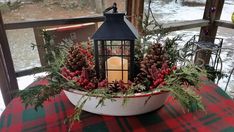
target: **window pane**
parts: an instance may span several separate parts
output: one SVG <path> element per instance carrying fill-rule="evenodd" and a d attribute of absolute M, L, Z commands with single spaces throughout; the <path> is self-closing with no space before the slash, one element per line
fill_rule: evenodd
<path fill-rule="evenodd" d="M 171 22 L 176 21 L 191 20 L 202 19 L 205 7 L 206 0 L 178 0 L 175 2 L 176 0 L 152 0 L 151 8 L 154 16 L 158 22 L 163 23 Z M 145 13 L 147 13 L 148 5 L 148 0 L 145 0 Z"/>
<path fill-rule="evenodd" d="M 231 21 L 232 12 L 233 14 L 234 12 L 234 1 L 232 0 L 225 0 L 225 1 L 222 13 L 221 18 L 221 20 Z"/>
<path fill-rule="evenodd" d="M 234 44 L 233 46 L 234 38 L 234 30 L 232 29 L 225 28 L 221 27 L 218 28 L 217 37 L 225 39 L 224 40 L 222 47 L 222 51 L 220 56 L 222 60 L 222 72 L 225 74 L 230 75 L 231 73 L 231 71 L 234 67 L 234 59 L 233 61 L 234 55 Z M 234 73 L 232 73 L 229 84 L 227 88 L 227 93 L 233 96 L 234 98 Z M 224 77 L 219 81 L 218 85 L 224 90 L 225 90 L 226 84 L 228 80 L 228 78 L 227 77 Z M 219 68 L 221 68 L 220 66 Z"/>
<path fill-rule="evenodd" d="M 112 6 L 115 1 L 117 3 L 118 11 L 121 12 L 125 12 L 125 0 L 27 0 L 27 2 L 11 2 L 10 4 L 4 3 L 4 0 L 0 0 L 0 9 L 2 10 L 3 14 L 3 18 L 5 23 L 12 22 L 33 21 L 35 20 L 48 19 L 55 19 L 70 18 L 83 16 L 87 16 L 102 15 L 102 12 L 108 7 Z"/>
<path fill-rule="evenodd" d="M 35 44 L 36 44 L 35 38 L 34 36 L 33 29 L 20 29 L 16 30 L 8 30 L 6 31 L 11 52 L 12 57 L 14 64 L 15 70 L 18 71 L 40 66 L 39 56 L 38 53 L 37 48 L 36 46 L 33 50 L 32 45 Z"/>

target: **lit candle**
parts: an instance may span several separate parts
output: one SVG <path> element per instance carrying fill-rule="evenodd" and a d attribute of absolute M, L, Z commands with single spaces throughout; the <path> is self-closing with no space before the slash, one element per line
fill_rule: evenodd
<path fill-rule="evenodd" d="M 122 63 L 122 58 L 120 57 L 109 57 L 111 58 L 107 59 L 107 75 L 108 83 L 113 83 L 111 82 L 116 81 L 123 80 L 124 83 L 128 83 L 128 71 L 123 71 L 122 72 L 122 67 L 123 69 L 124 70 L 128 70 L 128 61 L 127 59 L 123 59 L 123 64 Z M 120 70 L 118 71 L 111 71 L 113 70 Z M 123 65 L 123 67 L 122 66 Z"/>

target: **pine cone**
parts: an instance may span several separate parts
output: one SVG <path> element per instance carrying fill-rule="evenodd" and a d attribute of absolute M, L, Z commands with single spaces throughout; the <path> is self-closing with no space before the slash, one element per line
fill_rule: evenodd
<path fill-rule="evenodd" d="M 149 86 L 148 88 L 146 83 L 149 81 L 146 73 L 144 72 L 142 72 L 140 73 L 134 78 L 134 83 L 135 89 L 134 93 L 135 91 L 136 93 L 145 91 L 149 90 Z M 139 85 L 140 84 L 142 85 Z"/>
<path fill-rule="evenodd" d="M 72 48 L 68 51 L 69 53 L 65 61 L 65 65 L 69 70 L 73 72 L 74 71 L 81 71 L 83 67 L 86 68 L 88 67 L 87 61 L 87 57 L 79 51 L 82 49 L 79 45 L 73 45 L 75 46 L 71 47 Z"/>
<path fill-rule="evenodd" d="M 134 83 L 139 84 L 145 83 L 144 82 L 147 76 L 145 72 L 142 72 L 138 74 L 134 79 Z"/>
<path fill-rule="evenodd" d="M 120 85 L 118 81 L 114 81 L 114 83 L 109 85 L 108 88 L 110 93 L 115 93 L 121 91 L 121 89 Z"/>
<path fill-rule="evenodd" d="M 167 58 L 166 53 L 163 48 L 161 44 L 157 43 L 158 44 L 154 44 L 149 47 L 149 51 L 148 53 L 143 59 L 140 63 L 140 71 L 141 71 L 136 77 L 134 80 L 135 85 L 136 84 L 140 84 L 145 85 L 146 82 L 147 84 L 147 81 L 151 81 L 155 79 L 154 74 L 158 74 L 152 72 L 156 72 L 155 69 L 160 69 L 164 63 L 166 63 L 168 61 Z M 147 87 L 146 89 L 148 89 Z"/>
<path fill-rule="evenodd" d="M 167 62 L 167 58 L 166 53 L 163 48 L 161 44 L 157 43 L 158 44 L 154 44 L 148 48 L 150 49 L 148 53 L 143 59 L 140 64 L 141 68 L 140 70 L 146 74 L 147 78 L 151 78 L 150 70 L 153 65 L 156 65 L 157 68 L 161 68 L 163 63 Z"/>

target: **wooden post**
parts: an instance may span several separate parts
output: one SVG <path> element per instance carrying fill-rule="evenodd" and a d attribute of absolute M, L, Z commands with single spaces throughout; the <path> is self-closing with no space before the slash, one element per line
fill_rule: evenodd
<path fill-rule="evenodd" d="M 144 0 L 138 0 L 136 3 L 135 11 L 136 9 L 135 14 L 136 12 L 136 20 L 135 18 L 136 22 L 135 23 L 137 24 L 135 25 L 138 30 L 139 33 L 142 33 L 143 29 L 142 28 L 143 15 L 144 11 Z"/>
<path fill-rule="evenodd" d="M 126 7 L 127 17 L 130 22 L 132 22 L 132 17 L 133 19 L 132 14 L 132 0 L 126 0 Z"/>
<path fill-rule="evenodd" d="M 9 91 L 9 86 L 10 88 L 9 83 L 8 76 L 6 72 L 8 70 L 4 69 L 6 68 L 4 61 L 4 58 L 1 45 L 3 44 L 0 44 L 0 86 L 1 90 L 5 105 L 6 105 L 10 102 L 11 98 L 11 97 L 10 95 L 9 97 L 7 93 L 11 93 Z"/>
<path fill-rule="evenodd" d="M 7 105 L 14 97 L 14 93 L 18 91 L 18 86 L 16 78 L 16 76 L 10 50 L 6 34 L 4 27 L 2 16 L 0 11 L 0 13 L 0 50 L 0 71 L 1 69 L 0 76 L 0 85 L 2 93 L 4 100 L 5 105 Z"/>
<path fill-rule="evenodd" d="M 137 28 L 140 33 L 142 32 L 142 23 L 144 8 L 144 0 L 127 0 L 126 2 L 126 6 L 127 16 L 131 17 L 130 18 L 129 20 L 131 21 L 133 25 Z"/>
<path fill-rule="evenodd" d="M 207 0 L 206 3 L 205 9 L 203 17 L 203 19 L 207 20 L 211 21 L 210 22 L 209 26 L 203 27 L 201 28 L 200 32 L 200 36 L 199 41 L 208 41 L 213 43 L 215 39 L 218 27 L 215 24 L 215 20 L 219 20 L 221 15 L 224 3 L 224 0 Z M 202 63 L 206 64 L 209 64 L 210 59 L 211 55 L 211 52 L 207 51 L 201 51 L 196 54 L 195 61 L 196 64 L 200 64 L 200 60 L 201 60 L 205 61 Z"/>
<path fill-rule="evenodd" d="M 42 34 L 42 29 L 44 28 L 35 27 L 37 28 L 33 28 L 34 32 L 34 34 L 36 42 L 37 47 L 40 60 L 41 64 L 41 66 L 47 66 L 48 64 L 45 58 L 46 50 L 45 52 L 44 44 L 44 40 Z"/>

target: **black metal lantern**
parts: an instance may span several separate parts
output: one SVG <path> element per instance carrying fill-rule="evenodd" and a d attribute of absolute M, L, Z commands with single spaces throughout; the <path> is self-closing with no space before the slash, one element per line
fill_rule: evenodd
<path fill-rule="evenodd" d="M 123 13 L 115 13 L 117 12 L 115 9 L 114 13 L 104 13 L 105 19 L 104 23 L 101 26 L 95 33 L 93 36 L 94 41 L 95 61 L 95 68 L 97 76 L 100 79 L 107 79 L 109 83 L 111 83 L 116 80 L 117 81 L 121 80 L 125 83 L 133 78 L 134 68 L 134 47 L 135 39 L 137 39 L 138 35 L 137 31 L 131 23 L 125 18 L 125 14 Z"/>

